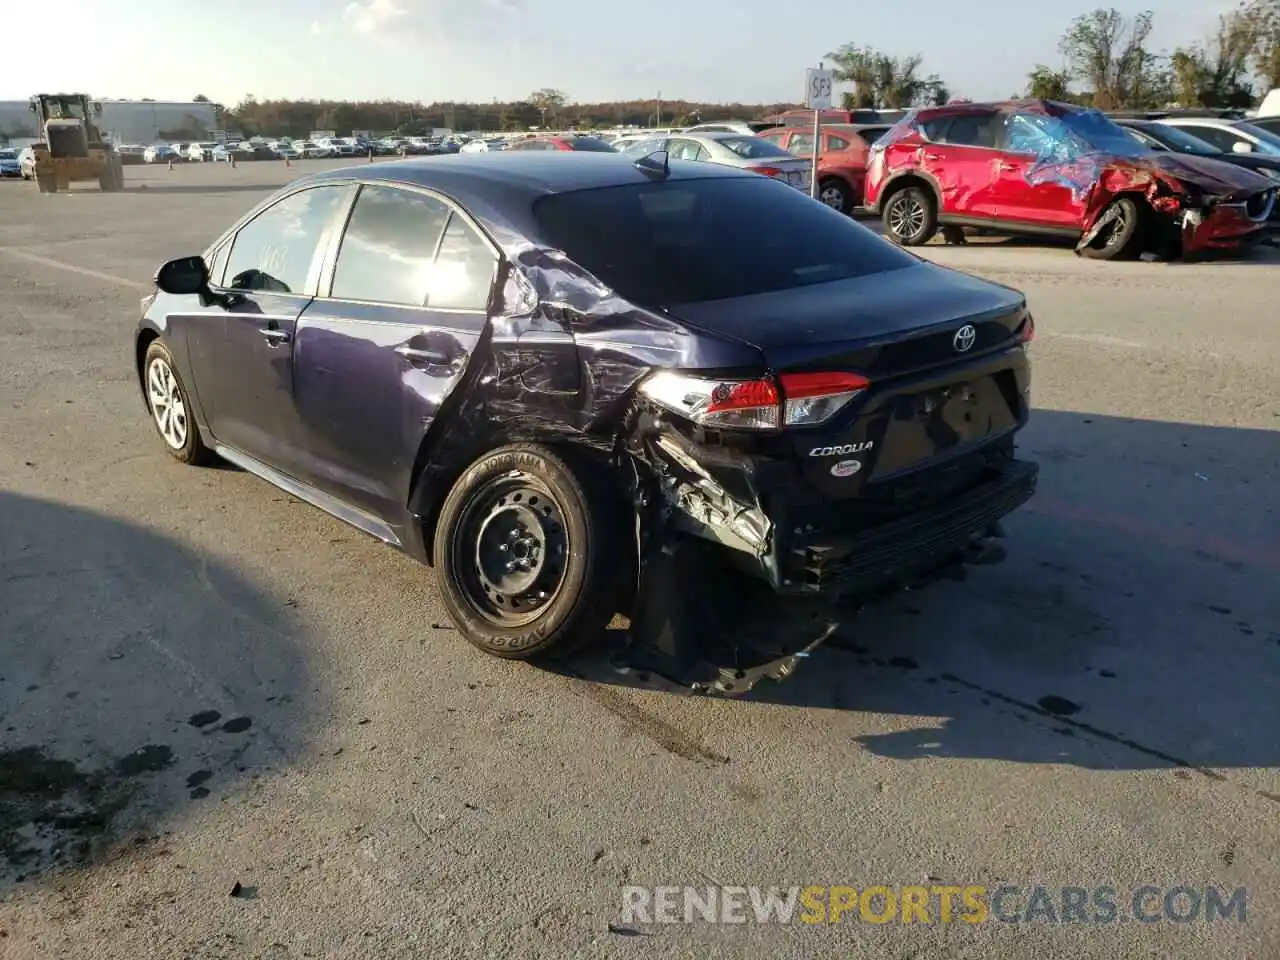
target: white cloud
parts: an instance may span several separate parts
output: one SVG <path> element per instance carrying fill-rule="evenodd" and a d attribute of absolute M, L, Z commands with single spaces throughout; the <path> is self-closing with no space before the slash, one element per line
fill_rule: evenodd
<path fill-rule="evenodd" d="M 367 2 L 353 2 L 346 7 L 343 14 L 343 20 L 357 32 L 366 35 L 374 35 L 383 33 L 396 22 L 408 14 L 408 9 L 396 0 L 367 0 Z"/>
<path fill-rule="evenodd" d="M 318 20 L 312 22 L 310 28 L 310 34 L 314 37 L 322 35 L 324 31 L 323 25 Z"/>

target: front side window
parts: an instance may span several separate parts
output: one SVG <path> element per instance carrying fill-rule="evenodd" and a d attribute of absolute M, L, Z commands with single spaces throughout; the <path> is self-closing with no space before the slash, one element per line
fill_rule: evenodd
<path fill-rule="evenodd" d="M 999 141 L 1001 118 L 997 113 L 966 112 L 958 114 L 946 114 L 922 122 L 919 127 L 928 140 L 936 143 L 962 146 L 994 148 Z"/>
<path fill-rule="evenodd" d="M 429 273 L 426 301 L 428 308 L 462 310 L 485 310 L 488 304 L 497 261 L 491 246 L 461 217 L 454 213 L 445 230 L 435 261 Z"/>
<path fill-rule="evenodd" d="M 425 303 L 429 276 L 439 240 L 452 211 L 445 203 L 428 195 L 389 187 L 365 185 L 360 191 L 341 243 L 330 296 L 342 299 L 375 301 L 420 307 Z"/>
<path fill-rule="evenodd" d="M 1005 149 L 1009 152 L 1039 156 L 1052 152 L 1056 143 L 1061 140 L 1061 136 L 1055 136 L 1053 125 L 1062 126 L 1055 118 L 1037 114 L 1015 113 L 1009 116 L 1007 123 Z"/>
<path fill-rule="evenodd" d="M 789 146 L 790 152 L 798 156 L 811 156 L 813 152 L 814 139 L 812 134 L 797 134 L 792 137 Z"/>
<path fill-rule="evenodd" d="M 227 287 L 236 290 L 256 290 L 284 293 L 306 294 L 308 278 L 317 249 L 336 213 L 348 196 L 347 188 L 340 184 L 303 190 L 282 199 L 240 229 L 233 240 L 225 273 Z"/>

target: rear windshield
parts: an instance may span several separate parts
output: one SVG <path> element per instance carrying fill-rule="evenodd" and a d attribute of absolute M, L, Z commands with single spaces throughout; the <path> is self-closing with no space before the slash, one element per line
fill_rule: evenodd
<path fill-rule="evenodd" d="M 577 151 L 600 152 L 616 152 L 609 144 L 601 140 L 595 138 L 581 137 L 570 141 L 573 150 Z"/>
<path fill-rule="evenodd" d="M 777 158 L 795 158 L 788 151 L 769 141 L 756 137 L 745 137 L 719 138 L 718 143 L 739 156 L 748 159 Z"/>
<path fill-rule="evenodd" d="M 633 303 L 654 307 L 763 294 L 905 268 L 920 261 L 845 216 L 811 200 L 805 193 L 767 177 L 670 181 L 554 194 L 538 199 L 532 210 L 546 241 Z"/>

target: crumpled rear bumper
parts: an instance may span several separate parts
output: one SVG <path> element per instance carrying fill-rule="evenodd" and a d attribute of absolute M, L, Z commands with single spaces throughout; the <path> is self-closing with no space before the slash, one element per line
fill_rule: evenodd
<path fill-rule="evenodd" d="M 1009 459 L 996 474 L 963 494 L 900 519 L 845 535 L 779 523 L 775 545 L 777 569 L 782 573 L 779 591 L 784 594 L 844 596 L 872 593 L 892 584 L 911 580 L 964 551 L 966 547 L 1034 496 L 1039 470 L 1037 463 Z"/>

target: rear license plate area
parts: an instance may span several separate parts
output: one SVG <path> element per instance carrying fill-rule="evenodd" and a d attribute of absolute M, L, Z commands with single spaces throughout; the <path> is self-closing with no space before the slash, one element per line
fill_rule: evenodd
<path fill-rule="evenodd" d="M 893 402 L 874 476 L 879 477 L 895 473 L 948 457 L 954 452 L 1013 429 L 1016 425 L 1016 415 L 994 377 L 988 376 L 971 381 L 898 397 Z"/>

